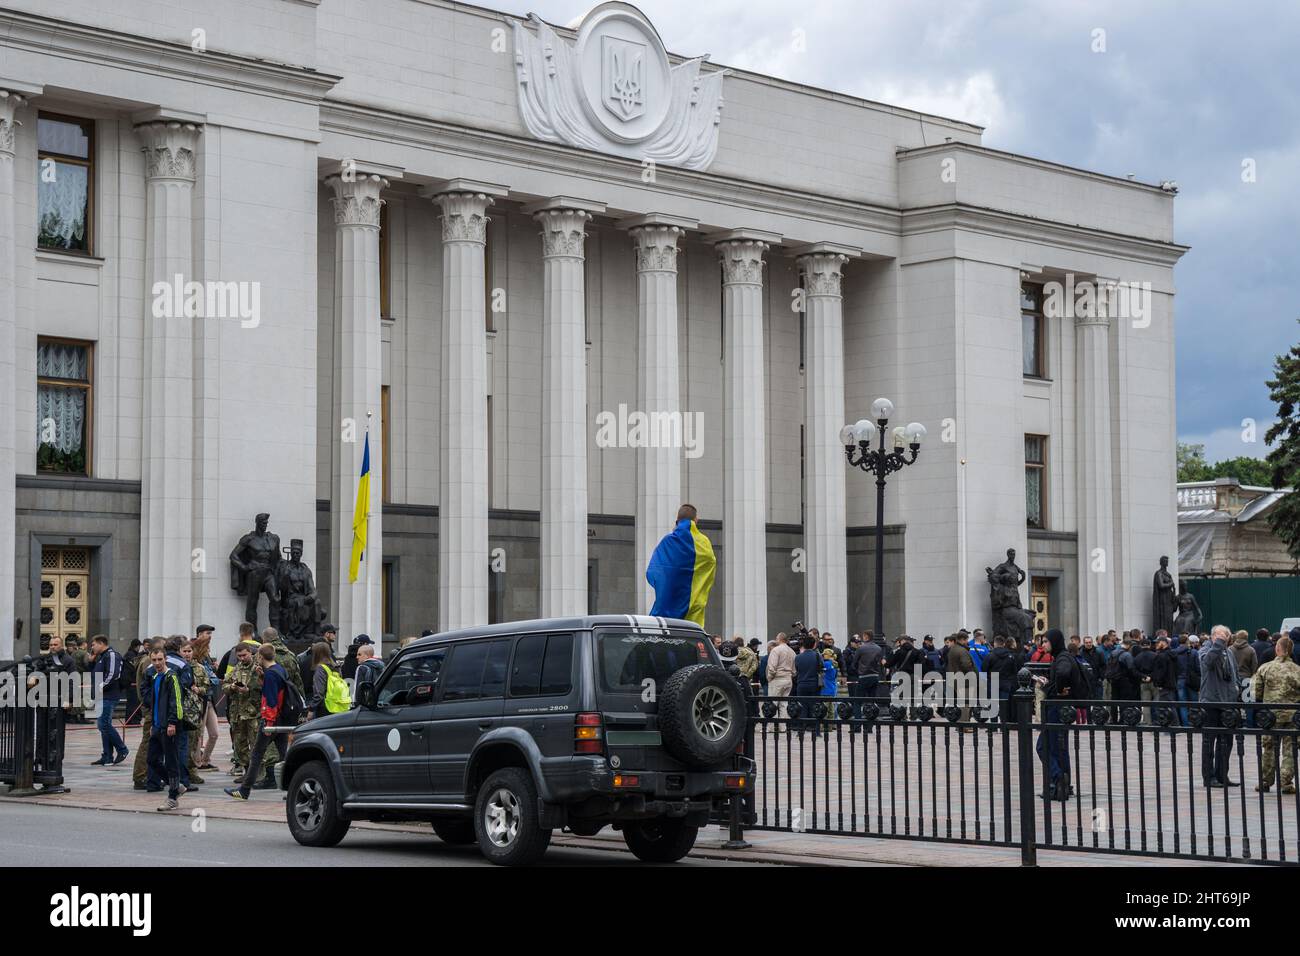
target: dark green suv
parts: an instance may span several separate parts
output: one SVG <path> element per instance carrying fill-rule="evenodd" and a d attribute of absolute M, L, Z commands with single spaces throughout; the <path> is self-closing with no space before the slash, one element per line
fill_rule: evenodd
<path fill-rule="evenodd" d="M 535 862 L 545 852 L 554 829 L 592 836 L 608 825 L 622 832 L 629 848 L 643 861 L 673 862 L 690 852 L 699 829 L 731 795 L 752 792 L 752 762 L 743 752 L 746 698 L 735 676 L 723 668 L 704 630 L 687 621 L 628 615 L 605 615 L 510 623 L 443 633 L 410 643 L 386 667 L 376 683 L 359 686 L 353 710 L 310 721 L 297 729 L 280 770 L 289 827 L 300 844 L 331 847 L 343 839 L 352 820 L 429 821 L 441 840 L 459 844 L 477 843 L 489 861 L 508 865 Z"/>

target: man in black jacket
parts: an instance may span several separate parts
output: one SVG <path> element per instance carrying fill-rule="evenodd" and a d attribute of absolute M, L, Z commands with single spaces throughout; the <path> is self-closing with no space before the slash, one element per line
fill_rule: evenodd
<path fill-rule="evenodd" d="M 1261 628 L 1256 631 L 1255 639 L 1251 646 L 1255 651 L 1258 665 L 1261 666 L 1274 658 L 1275 654 L 1274 643 L 1277 637 L 1271 634 L 1267 628 Z"/>
<path fill-rule="evenodd" d="M 1157 642 L 1154 661 L 1152 665 L 1152 682 L 1155 687 L 1156 699 L 1161 702 L 1176 704 L 1178 699 L 1177 688 L 1178 677 L 1176 660 L 1169 648 L 1168 642 L 1163 639 Z"/>
<path fill-rule="evenodd" d="M 1015 656 L 1008 647 L 1008 639 L 1002 635 L 995 635 L 992 648 L 985 660 L 984 668 L 990 682 L 996 681 L 996 691 L 999 701 L 1000 717 L 1003 722 L 1011 720 L 1010 705 L 1010 696 L 1017 686 L 1018 667 Z"/>
<path fill-rule="evenodd" d="M 92 680 L 98 681 L 99 706 L 97 725 L 101 736 L 102 752 L 100 759 L 91 763 L 95 766 L 123 763 L 130 751 L 113 724 L 114 712 L 125 685 L 123 660 L 110 645 L 107 636 L 101 634 L 93 637 L 90 644 L 91 672 Z"/>
<path fill-rule="evenodd" d="M 1067 652 L 1063 632 L 1055 628 L 1046 632 L 1053 659 L 1045 692 L 1044 722 L 1046 726 L 1037 743 L 1037 752 L 1043 764 L 1046 784 L 1043 799 L 1066 801 L 1071 793 L 1069 749 L 1065 730 L 1060 726 L 1062 710 L 1073 700 L 1087 698 L 1083 678 L 1077 661 Z"/>
<path fill-rule="evenodd" d="M 801 643 L 802 650 L 795 658 L 795 696 L 801 698 L 799 702 L 806 718 L 800 725 L 802 729 L 812 729 L 815 736 L 819 734 L 816 722 L 811 713 L 820 696 L 824 673 L 824 660 L 817 646 L 819 641 L 809 633 L 803 636 Z"/>
<path fill-rule="evenodd" d="M 883 675 L 884 648 L 874 640 L 874 635 L 870 632 L 864 632 L 863 641 L 854 657 L 856 682 L 853 686 L 854 706 L 854 718 L 860 717 L 862 703 L 875 697 L 879 683 Z"/>

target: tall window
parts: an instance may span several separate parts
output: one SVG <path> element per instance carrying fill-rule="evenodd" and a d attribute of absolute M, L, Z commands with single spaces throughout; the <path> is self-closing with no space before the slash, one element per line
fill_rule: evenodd
<path fill-rule="evenodd" d="M 92 347 L 90 343 L 40 337 L 37 354 L 37 469 L 42 472 L 90 475 L 90 444 L 92 413 Z"/>
<path fill-rule="evenodd" d="M 1047 378 L 1042 286 L 1028 283 L 1023 283 L 1021 291 L 1022 331 L 1023 341 L 1023 373 L 1024 377 Z"/>
<path fill-rule="evenodd" d="M 1028 527 L 1041 529 L 1046 527 L 1044 498 L 1046 487 L 1046 437 L 1037 435 L 1025 435 L 1025 477 L 1027 520 Z"/>
<path fill-rule="evenodd" d="M 38 247 L 87 254 L 91 253 L 94 172 L 93 165 L 93 121 L 40 113 L 37 124 L 38 170 Z"/>
<path fill-rule="evenodd" d="M 392 319 L 390 292 L 391 262 L 390 220 L 387 202 L 380 207 L 379 248 L 379 259 L 380 281 L 379 295 L 380 301 L 380 317 L 387 319 Z"/>

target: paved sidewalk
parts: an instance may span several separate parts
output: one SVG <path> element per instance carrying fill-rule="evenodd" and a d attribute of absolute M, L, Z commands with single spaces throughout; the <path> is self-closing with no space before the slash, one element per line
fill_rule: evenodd
<path fill-rule="evenodd" d="M 702 831 L 692 857 L 796 865 L 853 866 L 1019 866 L 1020 849 L 959 845 L 914 840 L 824 836 L 816 834 L 770 831 L 748 831 L 745 839 L 754 846 L 745 850 L 726 850 L 727 830 L 711 826 Z M 155 813 L 163 795 L 132 789 L 131 759 L 114 767 L 91 767 L 99 752 L 99 735 L 92 725 L 69 726 L 64 764 L 67 793 L 22 797 L 0 796 L 0 827 L 4 821 L 5 805 L 21 801 L 74 810 L 99 810 Z M 284 825 L 284 800 L 280 791 L 255 791 L 250 802 L 235 801 L 221 791 L 231 784 L 225 723 L 213 761 L 224 770 L 202 772 L 205 782 L 197 793 L 182 795 L 177 813 L 191 815 L 199 811 L 212 818 L 256 820 Z M 1206 866 L 1210 863 L 1108 854 L 1053 851 L 1039 851 L 1038 865 L 1057 867 L 1140 866 Z M 553 844 L 628 853 L 620 835 L 608 830 L 590 838 L 556 833 Z M 357 823 L 356 828 L 427 832 L 426 825 Z M 139 728 L 131 728 L 124 737 L 133 749 L 140 737 Z"/>

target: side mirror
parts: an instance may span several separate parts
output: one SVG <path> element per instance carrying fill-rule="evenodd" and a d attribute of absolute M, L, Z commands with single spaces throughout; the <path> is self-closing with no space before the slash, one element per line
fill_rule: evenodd
<path fill-rule="evenodd" d="M 407 690 L 406 703 L 412 706 L 426 704 L 432 701 L 436 687 L 434 682 L 415 684 Z"/>
<path fill-rule="evenodd" d="M 376 706 L 376 694 L 373 682 L 365 682 L 358 687 L 357 692 L 357 700 L 360 707 L 373 710 Z"/>

